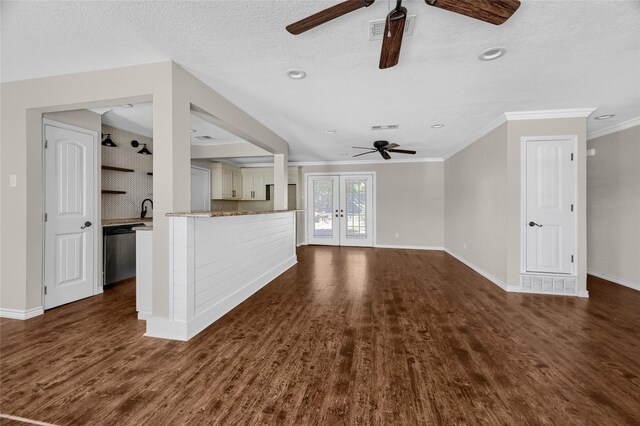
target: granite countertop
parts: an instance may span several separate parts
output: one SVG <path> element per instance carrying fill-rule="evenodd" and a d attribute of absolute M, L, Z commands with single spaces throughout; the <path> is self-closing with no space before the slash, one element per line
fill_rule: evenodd
<path fill-rule="evenodd" d="M 140 226 L 132 227 L 132 230 L 137 231 L 153 231 L 153 225 L 146 225 L 144 226 Z"/>
<path fill-rule="evenodd" d="M 254 215 L 267 214 L 289 212 L 295 212 L 300 210 L 295 209 L 293 210 L 255 210 L 233 211 L 219 211 L 197 212 L 181 212 L 167 213 L 166 216 L 169 217 L 224 217 L 233 216 Z"/>
<path fill-rule="evenodd" d="M 117 225 L 128 224 L 146 222 L 152 222 L 154 218 L 150 217 L 147 217 L 149 218 L 132 218 L 110 219 L 103 219 L 102 221 L 102 226 Z"/>

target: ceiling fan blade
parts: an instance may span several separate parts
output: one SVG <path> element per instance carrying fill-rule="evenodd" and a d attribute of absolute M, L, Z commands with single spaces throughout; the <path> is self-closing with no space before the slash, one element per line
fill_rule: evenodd
<path fill-rule="evenodd" d="M 376 152 L 376 150 L 371 150 L 373 151 L 366 152 L 359 154 L 354 155 L 351 157 L 356 157 L 372 153 Z"/>
<path fill-rule="evenodd" d="M 520 6 L 520 0 L 424 0 L 429 5 L 484 21 L 496 25 L 500 25 L 510 18 Z"/>
<path fill-rule="evenodd" d="M 385 146 L 384 148 L 387 149 L 392 149 L 398 147 L 399 145 L 395 143 L 391 143 L 391 144 Z"/>
<path fill-rule="evenodd" d="M 392 67 L 398 64 L 403 36 L 407 13 L 406 8 L 402 7 L 392 10 L 387 17 L 384 32 L 379 68 L 384 69 Z"/>
<path fill-rule="evenodd" d="M 389 152 L 407 154 L 416 154 L 416 151 L 412 150 L 394 149 L 388 149 Z"/>
<path fill-rule="evenodd" d="M 374 3 L 375 0 L 348 0 L 314 14 L 308 17 L 287 26 L 286 30 L 292 34 L 297 35 L 309 30 L 334 19 L 363 7 L 367 7 Z"/>
<path fill-rule="evenodd" d="M 381 150 L 379 151 L 382 156 L 385 160 L 387 160 L 391 159 L 391 157 L 387 152 L 386 150 Z"/>
<path fill-rule="evenodd" d="M 375 152 L 375 148 L 369 147 L 360 147 L 354 146 L 352 148 L 361 149 L 374 150 Z"/>

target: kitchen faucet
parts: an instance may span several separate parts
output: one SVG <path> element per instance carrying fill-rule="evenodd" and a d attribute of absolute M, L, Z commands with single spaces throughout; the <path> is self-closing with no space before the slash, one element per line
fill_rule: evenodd
<path fill-rule="evenodd" d="M 145 202 L 149 201 L 151 203 L 151 207 L 153 210 L 153 202 L 151 199 L 147 198 L 142 201 L 141 208 L 141 213 L 140 217 L 143 218 L 145 218 L 147 214 L 147 207 L 145 206 Z"/>

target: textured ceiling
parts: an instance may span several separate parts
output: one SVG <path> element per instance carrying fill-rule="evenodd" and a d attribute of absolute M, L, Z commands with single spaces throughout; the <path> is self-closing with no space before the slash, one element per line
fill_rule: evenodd
<path fill-rule="evenodd" d="M 503 112 L 588 107 L 599 107 L 594 115 L 613 113 L 617 117 L 603 122 L 588 120 L 592 131 L 640 116 L 640 1 L 527 0 L 507 23 L 498 27 L 425 5 L 423 0 L 403 2 L 411 14 L 417 15 L 413 35 L 404 40 L 399 66 L 386 70 L 377 69 L 381 41 L 368 41 L 368 20 L 384 18 L 390 3 L 379 0 L 374 4 L 296 37 L 284 31 L 285 25 L 336 3 L 332 1 L 233 1 L 197 2 L 2 2 L 1 79 L 7 81 L 173 59 L 290 142 L 290 159 L 296 161 L 344 160 L 352 145 L 365 145 L 382 138 L 419 151 L 417 157 L 440 157 L 456 149 Z M 509 53 L 495 62 L 481 62 L 476 58 L 481 51 L 492 46 L 504 46 Z M 283 75 L 287 68 L 300 68 L 309 74 L 305 80 L 290 80 Z M 400 130 L 372 132 L 369 126 L 397 122 Z M 431 129 L 433 123 L 446 123 L 443 129 Z M 323 133 L 327 129 L 338 130 L 333 136 Z"/>

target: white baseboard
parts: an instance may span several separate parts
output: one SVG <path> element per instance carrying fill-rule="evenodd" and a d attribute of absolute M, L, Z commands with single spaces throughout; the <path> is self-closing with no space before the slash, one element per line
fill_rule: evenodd
<path fill-rule="evenodd" d="M 305 241 L 303 242 L 297 243 L 296 246 L 299 247 L 308 245 L 309 244 Z"/>
<path fill-rule="evenodd" d="M 377 248 L 398 249 L 421 250 L 434 250 L 443 251 L 444 249 L 443 247 L 437 246 L 427 246 L 405 245 L 399 245 L 379 244 L 375 244 L 374 247 Z"/>
<path fill-rule="evenodd" d="M 487 272 L 460 256 L 445 248 L 444 251 L 472 269 L 505 291 L 514 291 L 514 287 L 510 287 L 504 282 L 491 274 Z"/>
<path fill-rule="evenodd" d="M 639 291 L 640 291 L 640 283 L 635 283 L 631 281 L 618 278 L 608 275 L 590 270 L 588 270 L 587 273 L 594 276 L 614 283 L 620 285 Z"/>
<path fill-rule="evenodd" d="M 21 320 L 26 320 L 43 314 L 44 310 L 42 306 L 34 308 L 27 310 L 18 310 L 14 309 L 0 308 L 0 317 Z"/>
<path fill-rule="evenodd" d="M 146 320 L 147 324 L 147 330 L 144 336 L 176 340 L 187 341 L 209 326 L 277 277 L 293 266 L 297 263 L 297 257 L 293 256 L 244 286 L 224 299 L 219 301 L 201 314 L 187 322 L 181 321 L 173 321 L 165 318 L 151 317 Z"/>

